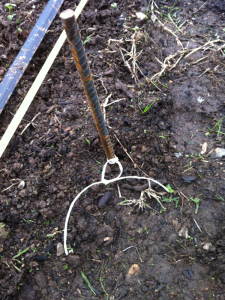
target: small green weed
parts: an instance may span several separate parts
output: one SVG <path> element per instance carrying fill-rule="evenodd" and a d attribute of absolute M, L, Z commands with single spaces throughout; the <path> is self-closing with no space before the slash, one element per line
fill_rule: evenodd
<path fill-rule="evenodd" d="M 83 45 L 84 45 L 90 41 L 91 37 L 91 35 L 89 35 L 89 37 L 88 35 L 83 43 Z"/>
<path fill-rule="evenodd" d="M 96 294 L 92 286 L 87 278 L 83 272 L 81 270 L 81 274 L 83 278 L 87 284 L 89 288 L 96 297 Z"/>
<path fill-rule="evenodd" d="M 50 224 L 50 220 L 48 220 L 45 222 L 48 227 Z"/>
<path fill-rule="evenodd" d="M 73 251 L 73 249 L 70 244 L 68 248 L 67 246 L 67 250 L 69 251 Z"/>
<path fill-rule="evenodd" d="M 29 250 L 29 247 L 24 250 L 22 251 L 19 250 L 18 254 L 13 257 L 14 259 L 20 256 Z"/>
<path fill-rule="evenodd" d="M 112 7 L 116 9 L 117 9 L 117 3 L 112 3 L 111 6 Z"/>
<path fill-rule="evenodd" d="M 167 137 L 169 137 L 169 135 L 160 135 L 162 136 L 158 136 L 160 137 L 164 139 L 165 139 L 165 140 L 167 144 Z"/>
<path fill-rule="evenodd" d="M 216 127 L 219 126 L 219 131 L 218 129 L 217 133 L 220 134 L 221 125 L 220 124 L 223 120 L 225 117 L 224 115 L 224 118 L 223 116 L 211 130 L 209 127 L 208 127 L 210 131 L 206 133 L 206 136 L 210 135 L 211 131 L 212 133 Z M 223 132 L 222 134 L 224 134 Z"/>
<path fill-rule="evenodd" d="M 172 194 L 174 191 L 171 187 L 169 183 L 168 185 L 166 185 L 167 190 L 168 188 L 168 192 Z"/>
<path fill-rule="evenodd" d="M 131 29 L 136 32 L 139 28 L 138 26 L 135 26 L 135 27 Z"/>
<path fill-rule="evenodd" d="M 215 198 L 217 198 L 219 200 L 225 201 L 224 198 L 223 199 L 220 195 L 216 195 Z"/>
<path fill-rule="evenodd" d="M 198 170 L 197 173 L 200 178 L 201 178 L 203 177 L 199 174 Z"/>
<path fill-rule="evenodd" d="M 144 110 L 141 109 L 139 101 L 139 96 L 138 98 L 138 106 L 140 110 L 142 113 L 143 114 L 145 114 L 153 105 L 158 99 L 159 101 L 159 97 L 150 104 L 146 104 L 148 105 L 144 108 Z"/>
<path fill-rule="evenodd" d="M 147 19 L 149 11 L 151 1 L 150 0 L 147 8 L 146 16 L 146 20 Z"/>
<path fill-rule="evenodd" d="M 170 202 L 175 201 L 176 203 L 175 207 L 177 208 L 179 201 L 179 197 L 172 198 L 172 194 L 169 198 L 164 198 L 166 197 L 162 196 L 162 201 L 165 202 Z"/>
<path fill-rule="evenodd" d="M 49 148 L 54 148 L 54 142 L 50 147 L 46 147 Z"/>
<path fill-rule="evenodd" d="M 35 222 L 31 220 L 27 220 L 23 218 L 24 221 L 28 224 L 32 222 L 34 223 Z"/>
<path fill-rule="evenodd" d="M 105 288 L 105 284 L 103 283 L 103 279 L 104 278 L 100 277 L 100 282 L 103 290 L 107 298 L 107 300 L 108 300 L 109 295 L 106 291 Z"/>
<path fill-rule="evenodd" d="M 196 205 L 195 214 L 197 214 L 199 208 L 199 204 L 200 200 L 198 197 L 202 195 L 202 194 L 198 195 L 196 198 L 190 197 L 190 200 L 194 202 Z"/>
<path fill-rule="evenodd" d="M 5 7 L 8 8 L 9 12 L 9 14 L 7 18 L 10 22 L 12 20 L 15 15 L 16 17 L 16 14 L 11 14 L 11 12 L 12 8 L 18 6 L 15 4 L 11 3 L 7 3 L 6 2 Z"/>

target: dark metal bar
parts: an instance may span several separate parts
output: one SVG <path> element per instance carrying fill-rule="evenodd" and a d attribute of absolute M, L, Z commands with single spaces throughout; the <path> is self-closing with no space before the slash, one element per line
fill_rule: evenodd
<path fill-rule="evenodd" d="M 64 11 L 60 14 L 67 36 L 69 42 L 71 46 L 75 61 L 84 89 L 95 123 L 106 155 L 107 159 L 111 159 L 115 157 L 115 156 L 111 142 L 105 122 L 102 112 L 92 76 L 84 49 L 80 34 L 78 25 L 72 10 L 69 9 Z"/>
<path fill-rule="evenodd" d="M 49 0 L 37 22 L 28 37 L 25 43 L 15 59 L 0 85 L 0 114 L 10 97 L 23 74 L 42 40 L 45 35 L 55 16 L 59 10 L 64 0 Z"/>

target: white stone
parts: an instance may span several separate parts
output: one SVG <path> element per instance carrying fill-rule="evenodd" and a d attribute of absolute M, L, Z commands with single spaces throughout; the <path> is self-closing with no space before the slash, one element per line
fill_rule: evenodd
<path fill-rule="evenodd" d="M 58 243 L 57 246 L 57 256 L 60 256 L 64 254 L 64 249 L 62 244 L 60 243 Z"/>
<path fill-rule="evenodd" d="M 203 249 L 205 250 L 209 250 L 209 249 L 211 245 L 212 244 L 208 242 L 204 244 Z"/>
<path fill-rule="evenodd" d="M 137 12 L 136 14 L 137 18 L 141 20 L 142 21 L 146 19 L 147 19 L 147 18 L 146 14 L 145 14 L 141 12 Z"/>
<path fill-rule="evenodd" d="M 188 228 L 185 226 L 184 225 L 178 233 L 178 236 L 185 237 L 183 238 L 188 239 Z"/>

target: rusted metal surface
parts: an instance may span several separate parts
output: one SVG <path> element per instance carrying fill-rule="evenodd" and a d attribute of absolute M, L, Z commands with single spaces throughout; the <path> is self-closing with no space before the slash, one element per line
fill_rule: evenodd
<path fill-rule="evenodd" d="M 80 34 L 78 25 L 75 18 L 74 13 L 72 10 L 69 9 L 64 11 L 60 14 L 67 36 L 69 42 L 71 46 L 77 69 L 79 73 L 90 108 L 103 146 L 107 159 L 111 159 L 115 157 L 113 149 L 109 135 L 100 105 L 97 93 L 93 81 L 92 76 L 84 49 Z"/>
<path fill-rule="evenodd" d="M 10 68 L 6 74 L 3 80 L 0 84 L 0 114 L 10 97 L 23 74 L 42 40 L 45 35 L 55 16 L 59 10 L 64 0 L 49 0 L 42 13 L 22 48 L 18 54 Z"/>

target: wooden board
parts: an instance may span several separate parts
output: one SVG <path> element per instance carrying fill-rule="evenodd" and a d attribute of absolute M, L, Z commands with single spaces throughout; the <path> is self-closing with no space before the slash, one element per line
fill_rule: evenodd
<path fill-rule="evenodd" d="M 42 13 L 29 35 L 24 44 L 22 48 L 19 52 L 0 84 L 0 115 L 6 104 L 14 90 L 29 64 L 33 56 L 45 35 L 61 6 L 64 0 L 49 0 Z"/>
<path fill-rule="evenodd" d="M 2 156 L 5 150 L 14 134 L 25 114 L 45 78 L 54 61 L 58 54 L 66 39 L 66 34 L 64 29 L 44 64 L 36 78 L 27 94 L 15 115 L 8 127 L 2 138 L 0 142 L 0 157 Z M 81 0 L 78 6 L 75 11 L 75 17 L 78 18 L 88 1 L 89 0 Z"/>

